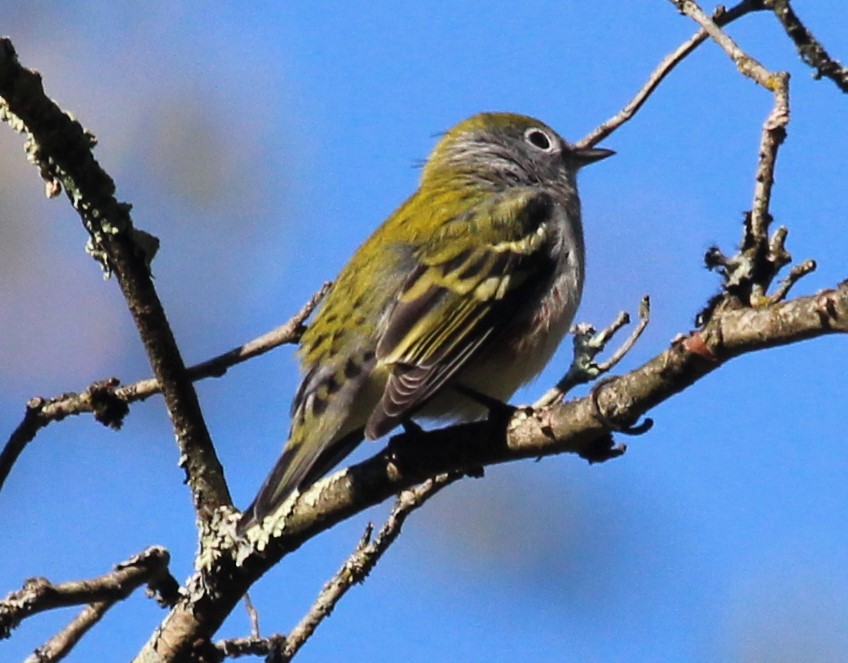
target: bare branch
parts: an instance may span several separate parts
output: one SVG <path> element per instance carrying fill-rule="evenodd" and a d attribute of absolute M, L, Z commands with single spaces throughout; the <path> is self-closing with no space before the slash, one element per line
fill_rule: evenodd
<path fill-rule="evenodd" d="M 787 296 L 790 290 L 798 280 L 804 276 L 814 271 L 817 265 L 814 260 L 808 259 L 807 261 L 795 265 L 775 290 L 769 297 L 769 303 L 776 303 L 784 300 Z"/>
<path fill-rule="evenodd" d="M 462 477 L 462 472 L 439 475 L 413 488 L 405 490 L 397 497 L 393 509 L 376 537 L 372 541 L 373 525 L 368 524 L 354 551 L 338 571 L 324 586 L 312 607 L 287 636 L 276 634 L 264 638 L 260 637 L 256 628 L 250 638 L 223 639 L 215 645 L 224 656 L 235 657 L 248 654 L 266 655 L 275 654 L 274 660 L 282 662 L 291 660 L 312 635 L 323 620 L 329 616 L 339 601 L 353 585 L 362 583 L 385 552 L 397 538 L 407 517 L 441 490 Z"/>
<path fill-rule="evenodd" d="M 216 643 L 216 647 L 221 655 L 225 657 L 234 658 L 251 655 L 256 656 L 268 656 L 270 660 L 276 660 L 269 655 L 278 652 L 285 645 L 285 636 L 278 634 L 274 634 L 264 638 L 260 637 L 234 638 L 228 639 Z"/>
<path fill-rule="evenodd" d="M 89 411 L 97 411 L 97 403 L 117 405 L 112 397 L 112 391 L 120 382 L 113 378 L 97 382 L 81 393 L 67 394 L 48 400 L 38 397 L 33 398 L 27 403 L 24 418 L 12 433 L 0 454 L 0 490 L 4 484 L 14 464 L 29 442 L 33 440 L 39 431 L 52 421 L 59 421 L 67 416 Z M 120 421 L 126 412 L 122 413 L 114 407 L 109 407 L 107 411 L 116 415 L 109 416 L 109 420 Z"/>
<path fill-rule="evenodd" d="M 558 383 L 533 404 L 535 409 L 547 407 L 560 400 L 575 386 L 586 383 L 607 372 L 617 365 L 639 338 L 649 322 L 650 310 L 650 299 L 646 295 L 640 303 L 639 322 L 630 335 L 608 360 L 599 364 L 594 361 L 595 357 L 605 349 L 606 345 L 618 330 L 631 321 L 628 313 L 622 311 L 609 326 L 597 333 L 591 325 L 585 324 L 577 325 L 573 330 L 574 357 L 568 371 Z"/>
<path fill-rule="evenodd" d="M 129 411 L 128 404 L 143 400 L 162 391 L 156 378 L 145 379 L 122 387 L 118 378 L 108 378 L 94 383 L 80 393 L 68 393 L 49 399 L 35 397 L 27 403 L 24 419 L 13 432 L 0 454 L 0 490 L 23 449 L 32 441 L 40 430 L 53 422 L 61 420 L 68 416 L 92 412 L 98 422 L 118 430 Z M 331 284 L 325 283 L 292 318 L 275 329 L 243 345 L 187 369 L 190 379 L 195 381 L 211 377 L 221 377 L 233 366 L 265 353 L 274 348 L 284 344 L 297 342 L 305 328 L 305 321 L 328 291 Z"/>
<path fill-rule="evenodd" d="M 650 298 L 646 295 L 641 299 L 639 310 L 639 322 L 630 335 L 625 341 L 613 354 L 609 359 L 597 365 L 601 375 L 607 372 L 617 365 L 636 343 L 646 328 L 650 320 Z"/>
<path fill-rule="evenodd" d="M 4 38 L 0 40 L 0 96 L 3 100 L 0 118 L 26 134 L 25 148 L 29 159 L 37 166 L 50 194 L 57 193 L 61 184 L 89 235 L 89 252 L 97 258 L 107 271 L 115 274 L 148 356 L 154 374 L 162 390 L 178 443 L 199 521 L 204 523 L 218 507 L 232 504 L 228 488 L 193 386 L 151 278 L 149 266 L 158 241 L 133 227 L 129 205 L 115 199 L 115 184 L 91 154 L 95 138 L 45 95 L 39 74 L 21 66 L 11 40 Z"/>
<path fill-rule="evenodd" d="M 723 291 L 711 300 L 698 317 L 699 322 L 705 321 L 719 308 L 725 306 L 757 306 L 766 301 L 768 289 L 779 272 L 791 259 L 784 245 L 786 230 L 781 227 L 770 240 L 768 233 L 771 221 L 770 204 L 778 149 L 786 137 L 786 127 L 789 121 L 789 75 L 785 72 L 771 72 L 753 57 L 746 53 L 713 21 L 707 16 L 694 0 L 670 0 L 680 11 L 696 21 L 735 63 L 739 71 L 773 93 L 774 105 L 764 123 L 761 136 L 752 207 L 745 220 L 742 244 L 737 255 L 726 258 L 717 247 L 711 248 L 705 257 L 708 268 L 718 268 L 724 275 Z"/>
<path fill-rule="evenodd" d="M 331 283 L 326 282 L 295 315 L 285 323 L 265 334 L 225 353 L 187 368 L 190 378 L 195 381 L 209 377 L 221 377 L 231 367 L 263 354 L 283 344 L 297 343 L 305 328 L 305 322 L 330 289 Z M 162 391 L 154 377 L 116 389 L 116 396 L 127 402 L 144 399 Z"/>
<path fill-rule="evenodd" d="M 395 436 L 381 454 L 323 479 L 298 496 L 288 512 L 280 515 L 281 522 L 265 519 L 272 531 L 261 552 L 248 553 L 235 564 L 236 548 L 217 557 L 212 567 L 202 569 L 188 581 L 189 597 L 178 604 L 144 646 L 137 660 L 181 660 L 197 640 L 211 637 L 250 585 L 274 564 L 308 540 L 350 516 L 431 477 L 448 472 L 465 472 L 492 464 L 564 453 L 587 454 L 615 446 L 608 428 L 597 419 L 591 396 L 536 410 L 518 409 L 507 422 L 500 419 L 464 424 L 430 432 Z M 743 354 L 834 333 L 848 333 L 848 280 L 836 288 L 805 297 L 754 308 L 729 309 L 716 313 L 703 329 L 683 337 L 645 364 L 607 384 L 597 399 L 607 419 L 617 425 L 630 426 L 653 407 L 677 394 L 730 360 Z"/>
<path fill-rule="evenodd" d="M 755 176 L 755 184 L 754 197 L 750 220 L 750 228 L 746 228 L 746 237 L 742 246 L 758 246 L 768 243 L 768 227 L 771 221 L 770 206 L 777 153 L 786 136 L 786 127 L 789 121 L 788 74 L 780 71 L 770 79 L 775 97 L 775 105 L 764 123 L 760 141 L 759 160 Z M 755 289 L 755 294 L 763 296 L 777 272 L 789 259 L 789 255 L 779 257 L 787 259 L 781 264 L 777 264 L 772 274 L 756 283 L 760 290 Z"/>
<path fill-rule="evenodd" d="M 246 593 L 244 597 L 245 608 L 249 617 L 251 629 L 251 638 L 256 639 L 260 638 L 260 629 L 258 612 L 254 606 L 250 597 L 249 593 Z"/>
<path fill-rule="evenodd" d="M 680 12 L 688 16 L 698 23 L 701 27 L 727 54 L 733 60 L 740 72 L 768 89 L 772 89 L 770 80 L 773 75 L 757 60 L 743 51 L 721 28 L 717 23 L 706 14 L 694 0 L 670 0 Z"/>
<path fill-rule="evenodd" d="M 415 510 L 444 488 L 462 477 L 462 473 L 445 473 L 428 480 L 419 486 L 403 491 L 397 498 L 391 513 L 373 541 L 371 541 L 371 526 L 367 528 L 356 549 L 332 579 L 328 581 L 307 614 L 291 631 L 285 641 L 282 661 L 289 661 L 314 632 L 317 627 L 332 611 L 338 602 L 352 586 L 363 582 L 385 552 L 397 538 L 407 517 Z"/>
<path fill-rule="evenodd" d="M 788 84 L 788 74 L 784 72 L 772 73 L 753 57 L 746 53 L 692 0 L 670 0 L 679 10 L 697 22 L 702 28 L 726 53 L 735 63 L 739 71 L 773 93 L 775 97 L 775 105 L 765 122 L 760 147 L 760 161 L 757 169 L 754 201 L 752 209 L 750 235 L 758 242 L 766 239 L 770 217 L 768 212 L 774 176 L 774 166 L 778 147 L 784 140 L 786 133 L 785 128 L 789 119 Z"/>
<path fill-rule="evenodd" d="M 593 146 L 608 136 L 619 127 L 631 119 L 639 110 L 664 79 L 675 67 L 698 47 L 708 36 L 707 32 L 702 28 L 662 60 L 649 76 L 645 84 L 627 104 L 615 115 L 603 123 L 575 144 L 579 148 Z M 713 17 L 715 24 L 719 26 L 724 26 L 749 13 L 763 9 L 761 0 L 744 0 L 728 10 L 721 8 L 717 9 Z"/>
<path fill-rule="evenodd" d="M 797 16 L 791 6 L 789 0 L 762 0 L 762 4 L 773 12 L 785 30 L 787 34 L 794 43 L 803 62 L 815 69 L 815 78 L 827 77 L 831 79 L 843 93 L 848 93 L 848 69 L 828 54 L 824 47 L 806 27 Z"/>
<path fill-rule="evenodd" d="M 111 600 L 90 603 L 86 606 L 68 625 L 25 659 L 24 663 L 46 663 L 60 660 L 66 656 L 86 633 L 97 623 L 116 602 Z"/>
<path fill-rule="evenodd" d="M 147 584 L 151 595 L 163 606 L 174 606 L 179 598 L 179 586 L 168 570 L 169 554 L 163 547 L 153 546 L 115 566 L 114 571 L 93 579 L 68 582 L 55 585 L 44 578 L 32 578 L 27 580 L 22 589 L 11 593 L 0 603 L 0 638 L 10 637 L 11 632 L 23 619 L 48 610 L 82 604 L 91 604 L 91 609 L 84 612 L 50 643 L 48 649 L 52 651 L 72 646 L 86 630 L 96 623 L 105 611 L 115 603 L 126 598 L 140 585 Z"/>

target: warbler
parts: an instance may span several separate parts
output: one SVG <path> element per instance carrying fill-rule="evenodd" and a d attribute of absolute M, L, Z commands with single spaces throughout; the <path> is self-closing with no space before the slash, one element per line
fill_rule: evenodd
<path fill-rule="evenodd" d="M 290 435 L 280 458 L 238 524 L 240 533 L 274 512 L 294 489 L 303 489 L 333 468 L 364 439 L 377 439 L 414 416 L 471 419 L 485 414 L 485 398 L 506 401 L 517 388 L 541 372 L 568 330 L 581 297 L 584 278 L 584 243 L 576 178 L 579 168 L 614 154 L 610 149 L 575 148 L 540 120 L 512 113 L 482 113 L 460 122 L 441 137 L 422 169 L 419 188 L 359 248 L 340 273 L 301 340 L 299 348 L 303 377 L 293 401 Z"/>

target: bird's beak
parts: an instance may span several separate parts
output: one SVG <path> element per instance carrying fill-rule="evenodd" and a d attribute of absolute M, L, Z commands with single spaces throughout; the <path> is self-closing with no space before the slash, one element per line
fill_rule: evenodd
<path fill-rule="evenodd" d="M 573 158 L 581 167 L 604 159 L 615 154 L 616 153 L 612 150 L 601 148 L 574 148 L 571 152 Z"/>

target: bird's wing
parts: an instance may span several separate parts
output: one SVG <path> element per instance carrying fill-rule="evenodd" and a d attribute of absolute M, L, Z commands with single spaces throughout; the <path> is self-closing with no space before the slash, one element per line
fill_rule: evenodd
<path fill-rule="evenodd" d="M 440 226 L 435 237 L 414 258 L 397 300 L 382 324 L 376 354 L 364 349 L 359 356 L 338 356 L 334 362 L 328 353 L 313 361 L 294 400 L 292 431 L 283 453 L 252 504 L 245 511 L 237 527 L 241 533 L 280 506 L 290 492 L 320 477 L 353 449 L 365 435 L 372 439 L 383 435 L 422 406 L 503 329 L 507 327 L 518 311 L 538 297 L 538 286 L 556 266 L 551 244 L 556 240 L 555 223 L 564 212 L 549 194 L 538 189 L 516 189 L 475 204 L 466 214 Z M 358 420 L 352 413 L 371 374 L 383 371 L 389 375 L 379 403 L 368 416 L 367 409 Z M 344 289 L 330 294 L 343 297 Z M 406 251 L 406 242 L 395 249 Z"/>
<path fill-rule="evenodd" d="M 347 414 L 354 407 L 357 393 L 373 367 L 373 353 L 348 358 L 342 367 L 334 366 L 332 362 L 312 367 L 304 377 L 294 400 L 291 431 L 284 450 L 249 507 L 245 510 L 238 527 L 240 533 L 277 509 L 293 491 L 313 483 L 352 451 L 363 439 L 362 422 L 348 429 L 343 428 Z"/>
<path fill-rule="evenodd" d="M 365 429 L 366 437 L 374 439 L 386 433 L 425 404 L 461 369 L 504 330 L 521 310 L 539 297 L 538 288 L 555 269 L 553 215 L 563 213 L 550 195 L 537 189 L 517 189 L 491 198 L 477 205 L 453 225 L 447 224 L 406 280 L 397 303 L 389 315 L 377 349 L 377 365 L 389 369 L 389 378 L 380 402 L 370 417 Z"/>

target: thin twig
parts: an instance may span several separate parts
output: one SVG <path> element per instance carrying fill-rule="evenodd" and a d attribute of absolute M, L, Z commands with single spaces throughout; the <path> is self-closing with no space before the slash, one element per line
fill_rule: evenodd
<path fill-rule="evenodd" d="M 251 638 L 259 640 L 261 631 L 260 632 L 259 617 L 258 612 L 252 602 L 249 593 L 246 593 L 244 597 L 244 603 L 250 622 L 250 626 Z"/>
<path fill-rule="evenodd" d="M 774 75 L 757 60 L 743 51 L 728 34 L 724 32 L 716 22 L 706 14 L 694 0 L 670 0 L 680 12 L 688 16 L 698 23 L 701 27 L 727 54 L 733 60 L 740 72 L 767 88 L 771 90 L 770 79 Z"/>
<path fill-rule="evenodd" d="M 804 276 L 812 272 L 816 269 L 816 261 L 809 259 L 804 262 L 795 265 L 768 298 L 770 303 L 776 303 L 784 300 L 795 283 Z"/>
<path fill-rule="evenodd" d="M 763 125 L 761 135 L 751 211 L 746 214 L 741 247 L 737 254 L 726 258 L 717 247 L 711 248 L 706 257 L 708 267 L 720 269 L 724 276 L 723 293 L 713 298 L 697 319 L 703 323 L 721 306 L 756 306 L 767 301 L 766 293 L 777 274 L 791 259 L 784 246 L 785 230 L 780 228 L 770 241 L 769 226 L 772 220 L 770 206 L 776 161 L 779 148 L 786 137 L 786 127 L 789 121 L 789 75 L 785 72 L 771 72 L 757 60 L 745 52 L 712 20 L 708 17 L 694 0 L 670 0 L 678 9 L 698 23 L 734 62 L 740 72 L 774 94 L 774 105 Z"/>
<path fill-rule="evenodd" d="M 304 323 L 329 290 L 331 283 L 327 281 L 295 315 L 282 325 L 261 336 L 218 356 L 192 366 L 188 370 L 191 379 L 195 381 L 209 377 L 221 377 L 231 367 L 267 352 L 281 345 L 297 342 L 305 329 Z M 116 389 L 115 396 L 127 402 L 142 400 L 161 391 L 160 386 L 154 377 Z"/>
<path fill-rule="evenodd" d="M 139 586 L 146 584 L 161 605 L 173 606 L 178 598 L 178 584 L 168 570 L 169 552 L 160 546 L 153 546 L 115 566 L 114 571 L 92 579 L 68 582 L 55 585 L 44 578 L 32 578 L 26 581 L 22 589 L 11 593 L 0 603 L 0 638 L 9 637 L 13 629 L 24 619 L 48 610 L 82 604 L 93 604 L 103 602 L 109 604 L 83 617 L 78 617 L 76 628 L 88 628 L 99 619 L 98 613 L 107 609 L 114 603 L 127 597 Z M 64 638 L 69 639 L 72 633 L 72 626 Z"/>
<path fill-rule="evenodd" d="M 66 656 L 79 641 L 106 613 L 118 600 L 106 600 L 89 604 L 63 629 L 38 648 L 24 660 L 24 663 L 47 663 L 60 660 Z"/>
<path fill-rule="evenodd" d="M 558 383 L 533 404 L 533 408 L 538 409 L 547 407 L 559 401 L 575 386 L 586 383 L 611 370 L 630 350 L 641 335 L 649 322 L 650 312 L 650 298 L 644 295 L 640 303 L 638 324 L 629 336 L 607 361 L 599 363 L 594 362 L 595 357 L 605 349 L 606 345 L 618 330 L 631 321 L 627 312 L 621 312 L 609 326 L 596 333 L 592 325 L 577 325 L 574 329 L 574 356 L 568 371 Z"/>
<path fill-rule="evenodd" d="M 444 488 L 462 477 L 463 473 L 449 473 L 437 476 L 416 487 L 406 490 L 399 494 L 390 514 L 373 541 L 370 540 L 370 526 L 365 532 L 353 554 L 348 558 L 334 577 L 327 582 L 309 611 L 289 633 L 286 639 L 282 660 L 289 661 L 314 632 L 317 627 L 332 611 L 344 594 L 355 584 L 363 582 L 385 552 L 397 538 L 407 517 L 432 497 Z"/>
<path fill-rule="evenodd" d="M 459 471 L 434 477 L 415 487 L 403 491 L 397 498 L 391 512 L 375 538 L 370 537 L 374 530 L 373 524 L 368 523 L 354 550 L 335 575 L 326 583 L 310 609 L 286 637 L 277 633 L 263 638 L 259 636 L 258 624 L 251 628 L 251 637 L 222 640 L 215 645 L 224 656 L 235 657 L 249 655 L 273 655 L 274 660 L 290 661 L 353 585 L 363 582 L 383 555 L 397 538 L 408 516 L 441 490 L 463 476 Z"/>
<path fill-rule="evenodd" d="M 763 0 L 763 5 L 772 11 L 794 43 L 803 62 L 815 69 L 815 78 L 827 77 L 831 79 L 843 93 L 848 93 L 848 69 L 828 54 L 824 47 L 806 27 L 795 13 L 790 4 L 789 0 Z"/>
<path fill-rule="evenodd" d="M 116 429 L 120 428 L 129 411 L 128 404 L 143 400 L 162 391 L 156 378 L 149 378 L 124 386 L 115 377 L 93 383 L 82 392 L 65 394 L 49 399 L 35 397 L 27 403 L 24 418 L 10 436 L 0 455 L 0 491 L 17 459 L 28 443 L 32 441 L 41 429 L 68 416 L 92 413 L 99 422 Z M 304 329 L 305 321 L 328 291 L 330 284 L 326 282 L 293 317 L 281 326 L 243 345 L 187 369 L 190 377 L 194 381 L 224 375 L 230 367 L 249 360 L 283 344 L 297 342 Z"/>
<path fill-rule="evenodd" d="M 645 83 L 631 100 L 617 113 L 574 144 L 580 148 L 593 146 L 608 136 L 620 126 L 632 118 L 669 73 L 707 38 L 707 32 L 702 28 L 663 59 L 651 73 Z M 714 22 L 720 26 L 724 26 L 749 13 L 763 9 L 761 0 L 744 0 L 728 10 L 721 9 L 717 10 L 713 18 Z"/>
<path fill-rule="evenodd" d="M 641 336 L 649 323 L 650 319 L 650 299 L 646 294 L 640 302 L 639 311 L 639 321 L 637 325 L 629 336 L 613 354 L 609 359 L 598 364 L 599 374 L 605 373 L 615 367 L 632 348 Z"/>
<path fill-rule="evenodd" d="M 308 612 L 286 637 L 278 634 L 260 639 L 255 632 L 251 638 L 243 638 L 220 641 L 216 646 L 225 656 L 238 656 L 246 654 L 276 654 L 275 660 L 289 661 L 312 635 L 320 624 L 332 611 L 348 590 L 355 584 L 363 582 L 385 552 L 397 538 L 407 517 L 445 487 L 462 477 L 462 473 L 446 473 L 426 481 L 420 485 L 403 491 L 398 496 L 388 518 L 376 536 L 372 540 L 373 524 L 368 524 L 354 551 L 338 571 L 325 585 Z"/>
<path fill-rule="evenodd" d="M 786 127 L 789 121 L 789 73 L 779 72 L 770 79 L 775 97 L 774 106 L 763 126 L 759 151 L 759 159 L 755 175 L 754 197 L 751 212 L 750 228 L 745 231 L 751 238 L 747 241 L 767 242 L 768 227 L 771 220 L 770 205 L 778 150 L 786 137 Z M 760 295 L 764 294 L 777 270 L 765 283 L 759 284 L 761 289 Z"/>
<path fill-rule="evenodd" d="M 236 658 L 244 656 L 267 656 L 273 652 L 279 651 L 285 645 L 285 636 L 278 634 L 274 634 L 267 637 L 255 637 L 231 638 L 219 641 L 215 646 L 223 657 L 232 658 Z"/>
<path fill-rule="evenodd" d="M 788 74 L 784 72 L 771 72 L 756 59 L 743 51 L 730 36 L 721 29 L 699 6 L 694 0 L 670 0 L 678 9 L 698 23 L 735 63 L 739 71 L 773 93 L 775 97 L 775 104 L 765 123 L 760 146 L 760 160 L 757 168 L 754 201 L 752 208 L 750 234 L 759 240 L 764 240 L 767 236 L 771 190 L 774 179 L 774 166 L 778 147 L 785 137 L 785 127 L 789 119 L 788 84 Z"/>

